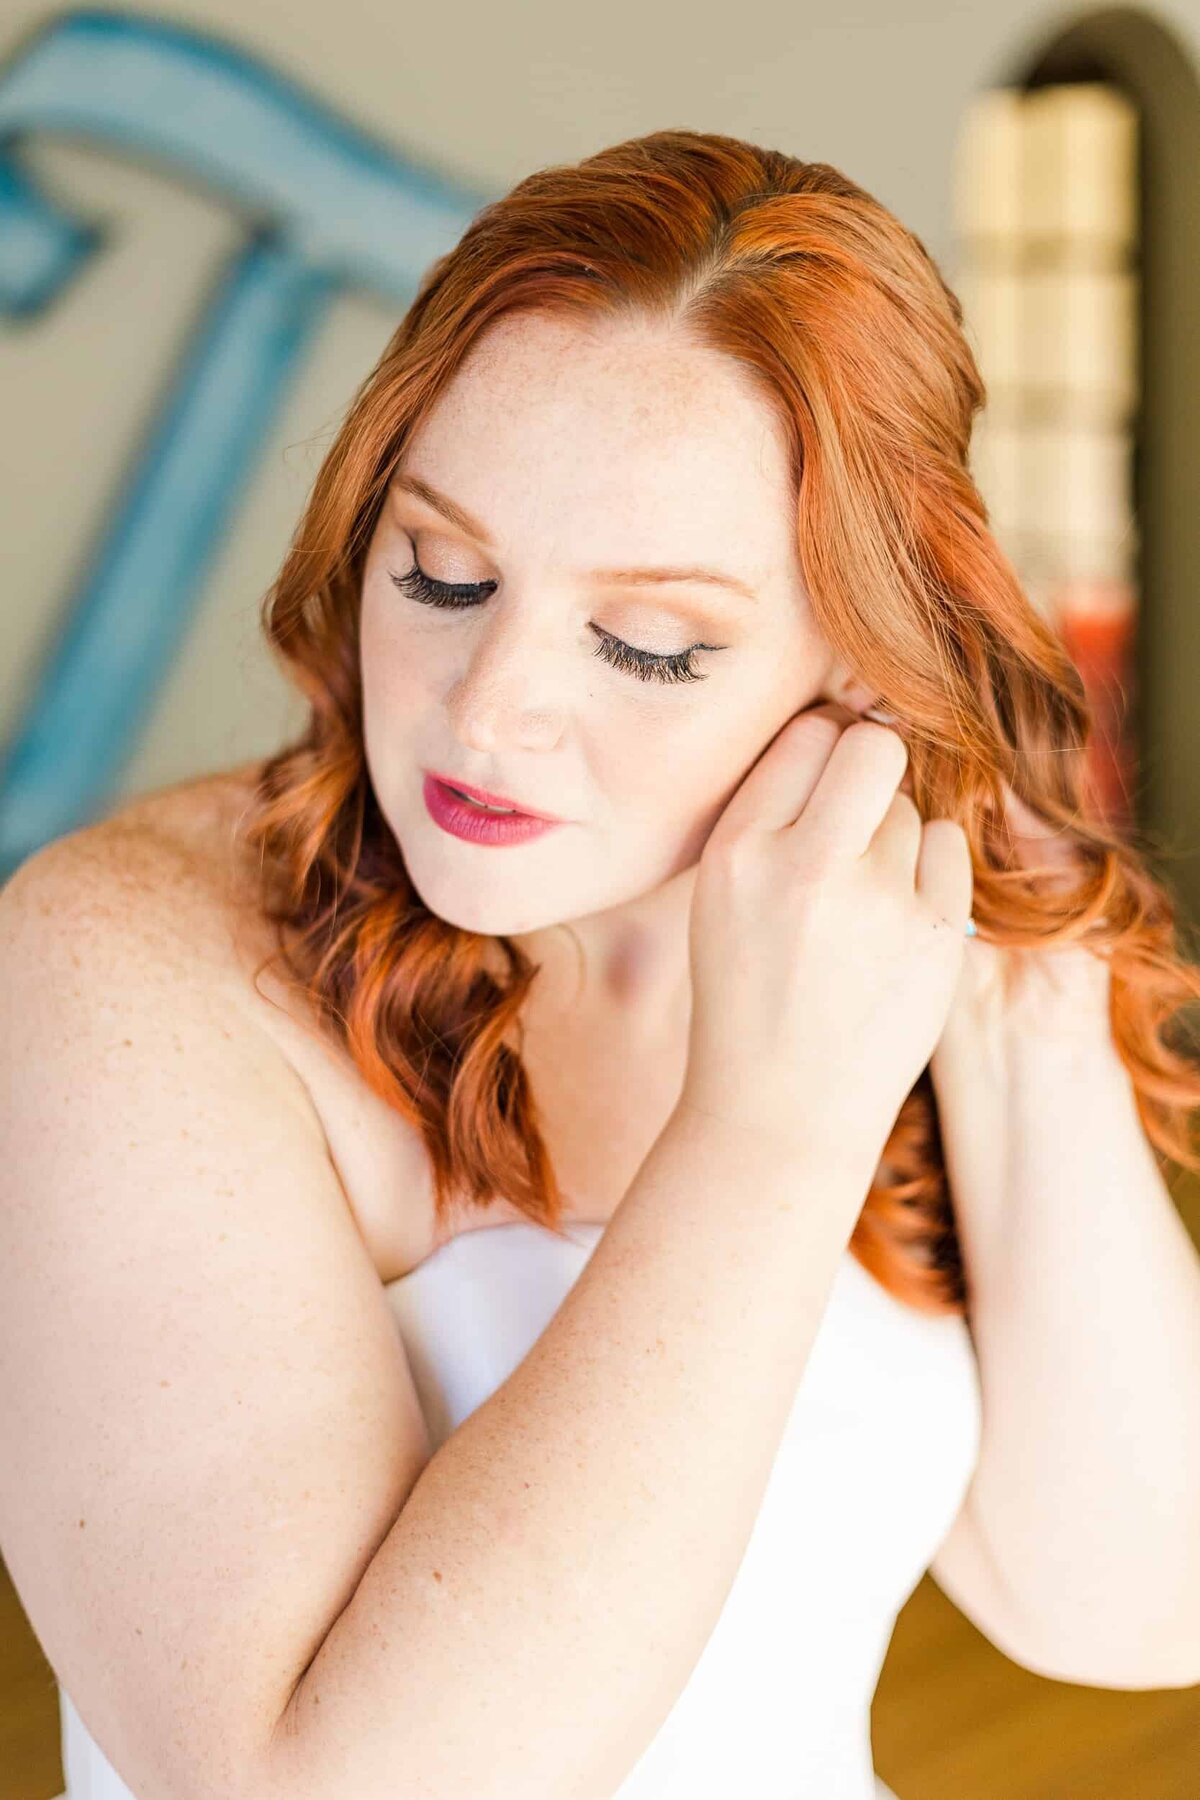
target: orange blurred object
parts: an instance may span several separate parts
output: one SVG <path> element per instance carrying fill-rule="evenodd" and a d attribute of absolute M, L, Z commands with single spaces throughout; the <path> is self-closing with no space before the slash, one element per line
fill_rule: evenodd
<path fill-rule="evenodd" d="M 1052 596 L 1053 610 L 1064 645 L 1079 670 L 1094 717 L 1094 731 L 1088 747 L 1086 772 L 1090 803 L 1107 824 L 1119 827 L 1131 823 L 1138 754 L 1132 731 L 1133 704 L 1136 696 L 1136 598 L 1129 582 L 1099 578 L 1074 578 L 1057 585 Z"/>

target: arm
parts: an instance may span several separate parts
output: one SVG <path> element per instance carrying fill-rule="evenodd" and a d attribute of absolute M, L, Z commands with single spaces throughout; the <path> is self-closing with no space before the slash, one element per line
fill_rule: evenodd
<path fill-rule="evenodd" d="M 54 1669 L 124 1781 L 159 1800 L 391 1800 L 395 1793 L 559 1800 L 610 1795 L 661 1724 L 699 1657 L 743 1555 L 791 1403 L 877 1157 L 823 1140 L 820 1109 L 806 1107 L 787 1140 L 740 1139 L 682 1106 L 649 1154 L 576 1284 L 528 1357 L 432 1456 L 395 1323 L 339 1188 L 303 1084 L 254 1021 L 206 940 L 212 924 L 135 838 L 100 830 L 57 844 L 17 872 L 0 904 L 0 1126 L 0 1536 L 17 1589 Z"/>
<path fill-rule="evenodd" d="M 287 1796 L 390 1796 L 400 1769 L 409 1795 L 610 1796 L 661 1724 L 698 1660 L 741 1561 L 779 1440 L 869 1174 L 805 1149 L 736 1140 L 682 1108 L 654 1145 L 574 1287 L 526 1359 L 432 1457 L 355 1593 L 308 1667 L 274 1743 L 276 1791 Z"/>
<path fill-rule="evenodd" d="M 956 1531 L 932 1573 L 1009 1655 L 1051 1678 L 1134 1689 L 1200 1683 L 1200 1261 L 1161 1176 L 1138 1115 L 1132 1083 L 1110 1037 L 1105 969 L 1082 949 L 1055 958 L 1058 981 L 1028 982 L 1030 1008 L 985 1032 L 964 1008 L 934 1060 L 933 1073 L 970 1293 L 970 1319 L 980 1367 L 984 1422 L 980 1460 Z"/>

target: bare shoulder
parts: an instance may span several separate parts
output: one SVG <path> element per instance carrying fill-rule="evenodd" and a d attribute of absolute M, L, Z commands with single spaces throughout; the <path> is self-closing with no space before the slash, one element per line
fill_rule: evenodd
<path fill-rule="evenodd" d="M 0 892 L 0 956 L 8 938 L 12 953 L 41 959 L 55 938 L 62 948 L 45 965 L 64 969 L 77 956 L 126 985 L 134 981 L 149 1007 L 160 1004 L 163 989 L 202 991 L 206 1001 L 236 1012 L 262 1040 L 264 1078 L 292 1091 L 293 1102 L 310 1114 L 381 1281 L 406 1271 L 428 1254 L 433 1226 L 430 1163 L 416 1127 L 370 1089 L 347 1052 L 322 1029 L 311 1006 L 271 961 L 277 946 L 273 930 L 260 911 L 254 863 L 240 830 L 254 799 L 258 763 L 248 763 L 141 795 L 102 820 L 62 836 L 27 859 Z"/>
<path fill-rule="evenodd" d="M 236 1026 L 249 1051 L 261 1044 L 255 1062 L 264 1082 L 304 1111 L 309 1097 L 266 1035 L 248 1027 L 246 964 L 256 933 L 251 913 L 239 901 L 228 840 L 230 822 L 248 788 L 241 779 L 207 777 L 140 798 L 106 818 L 53 839 L 21 864 L 0 890 L 0 963 L 9 1002 L 20 1007 L 23 1025 L 75 1016 L 94 1030 L 100 1017 L 144 1020 L 156 1028 L 186 1014 L 197 1028 L 220 1034 L 222 1025 Z M 64 1059 L 75 1056 L 75 1036 L 61 1046 Z"/>
<path fill-rule="evenodd" d="M 202 979 L 232 979 L 237 963 L 235 946 L 249 934 L 265 944 L 265 935 L 258 929 L 236 846 L 237 822 L 252 799 L 253 779 L 249 766 L 167 787 L 131 801 L 106 818 L 52 840 L 24 862 L 0 891 L 0 919 L 12 930 L 25 910 L 87 937 L 90 946 L 119 941 L 186 951 L 185 967 Z"/>

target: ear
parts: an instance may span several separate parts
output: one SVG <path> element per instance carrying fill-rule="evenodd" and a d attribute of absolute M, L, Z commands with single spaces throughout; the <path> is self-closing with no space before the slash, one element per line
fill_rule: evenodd
<path fill-rule="evenodd" d="M 831 670 L 825 686 L 826 698 L 839 703 L 858 715 L 876 704 L 877 697 L 870 686 L 855 677 L 838 661 Z"/>

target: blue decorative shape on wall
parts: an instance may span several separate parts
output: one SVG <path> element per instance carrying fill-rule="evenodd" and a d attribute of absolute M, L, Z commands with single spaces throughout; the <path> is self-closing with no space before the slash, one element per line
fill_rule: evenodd
<path fill-rule="evenodd" d="M 207 574 L 300 361 L 332 297 L 344 285 L 370 289 L 406 308 L 427 265 L 451 246 L 487 199 L 412 164 L 252 57 L 196 30 L 120 13 L 86 11 L 59 18 L 0 73 L 0 306 L 11 316 L 32 316 L 53 302 L 102 243 L 104 234 L 63 215 L 20 170 L 13 149 L 30 131 L 63 133 L 136 154 L 209 189 L 250 218 L 249 238 L 224 272 L 145 439 L 141 457 L 122 490 L 0 770 L 0 881 L 38 847 L 96 815 L 133 750 L 191 617 Z"/>

